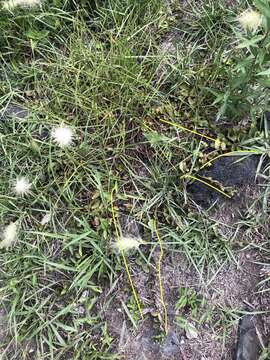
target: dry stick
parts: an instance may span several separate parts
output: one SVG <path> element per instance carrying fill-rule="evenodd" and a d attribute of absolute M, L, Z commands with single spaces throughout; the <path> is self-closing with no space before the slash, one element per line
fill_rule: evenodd
<path fill-rule="evenodd" d="M 216 141 L 216 139 L 206 135 L 198 132 L 194 130 L 189 129 L 185 127 L 174 122 L 168 121 L 169 120 L 160 119 L 161 122 L 174 126 L 183 130 L 207 139 L 214 142 Z M 239 151 L 235 151 L 224 153 L 226 154 L 221 154 L 215 157 L 211 160 L 210 160 L 201 167 L 200 170 L 209 165 L 214 161 L 219 158 L 225 156 L 236 155 L 239 153 L 240 155 L 246 153 L 260 153 L 256 150 L 237 150 Z"/>
<path fill-rule="evenodd" d="M 141 316 L 142 320 L 144 320 L 144 318 L 141 307 L 133 281 L 130 273 L 127 260 L 124 253 L 123 249 L 120 249 L 120 250 L 123 260 L 126 272 L 127 273 L 130 284 L 132 291 L 134 297 Z M 113 205 L 113 193 L 114 189 L 112 189 L 111 194 L 111 206 L 113 222 L 115 228 L 117 239 L 117 241 L 120 241 L 120 237 L 118 228 L 119 224 L 118 224 L 116 219 L 115 212 Z"/>
<path fill-rule="evenodd" d="M 164 294 L 162 282 L 161 271 L 161 264 L 164 253 L 162 243 L 156 224 L 156 220 L 154 220 L 154 229 L 156 233 L 160 248 L 160 254 L 157 267 L 157 274 L 159 282 L 160 294 L 160 300 L 164 310 L 164 327 L 166 335 L 168 334 L 168 321 L 167 310 L 166 305 L 164 299 Z"/>
<path fill-rule="evenodd" d="M 185 178 L 189 178 L 195 180 L 196 180 L 204 184 L 218 192 L 225 196 L 225 197 L 230 198 L 231 198 L 231 196 L 227 194 L 223 191 L 211 184 L 197 177 L 187 174 L 184 175 L 179 178 L 181 179 Z"/>
<path fill-rule="evenodd" d="M 229 152 L 222 154 L 218 155 L 204 164 L 199 170 L 201 170 L 209 165 L 211 165 L 213 161 L 217 160 L 219 158 L 228 156 L 239 155 L 247 153 L 252 153 L 257 154 L 262 153 L 256 150 L 238 150 L 236 151 Z"/>
<path fill-rule="evenodd" d="M 169 120 L 160 119 L 161 122 L 174 126 L 181 129 L 182 130 L 186 131 L 199 136 L 202 137 L 203 137 L 211 141 L 215 142 L 216 140 L 216 139 L 211 137 L 198 132 L 194 130 L 189 129 L 185 127 L 174 122 L 168 121 Z"/>

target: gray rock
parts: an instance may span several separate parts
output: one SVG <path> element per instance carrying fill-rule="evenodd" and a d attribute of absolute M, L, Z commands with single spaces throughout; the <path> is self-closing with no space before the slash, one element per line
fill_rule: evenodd
<path fill-rule="evenodd" d="M 25 108 L 19 105 L 13 104 L 8 104 L 8 105 L 0 109 L 0 121 L 3 120 L 5 120 L 9 118 L 15 118 L 21 120 L 25 118 L 29 115 L 29 111 Z"/>
<path fill-rule="evenodd" d="M 239 325 L 238 340 L 236 351 L 235 360 L 258 360 L 260 351 L 260 342 L 257 333 L 256 329 L 255 320 L 251 315 L 244 316 Z"/>

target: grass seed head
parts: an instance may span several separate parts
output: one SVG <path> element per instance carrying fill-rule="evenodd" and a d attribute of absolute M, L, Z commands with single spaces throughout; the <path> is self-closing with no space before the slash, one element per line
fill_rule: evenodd
<path fill-rule="evenodd" d="M 48 213 L 44 215 L 40 222 L 41 225 L 43 226 L 50 222 L 51 218 L 51 214 L 49 213 Z"/>
<path fill-rule="evenodd" d="M 6 9 L 11 10 L 17 7 L 33 7 L 41 5 L 42 0 L 8 0 L 3 3 L 3 8 Z"/>
<path fill-rule="evenodd" d="M 11 223 L 4 229 L 2 238 L 4 239 L 0 242 L 0 248 L 6 248 L 6 249 L 12 246 L 16 241 L 17 240 L 18 226 L 16 222 L 12 222 L 14 223 Z"/>
<path fill-rule="evenodd" d="M 137 238 L 130 236 L 120 236 L 114 243 L 113 247 L 119 251 L 123 251 L 126 252 L 134 249 L 138 249 L 141 244 L 142 246 L 143 242 L 141 238 Z"/>
<path fill-rule="evenodd" d="M 54 129 L 53 128 L 52 135 L 53 140 L 58 146 L 62 147 L 66 147 L 71 145 L 73 140 L 74 135 L 72 129 L 68 127 L 64 126 L 61 126 Z"/>
<path fill-rule="evenodd" d="M 25 177 L 19 177 L 21 178 L 17 178 L 15 184 L 13 188 L 14 193 L 19 196 L 23 196 L 28 194 L 30 192 L 31 184 L 27 178 Z"/>
<path fill-rule="evenodd" d="M 252 10 L 248 10 L 244 12 L 238 17 L 238 19 L 240 24 L 245 31 L 251 30 L 249 31 L 254 31 L 260 26 L 262 21 L 262 17 L 260 13 L 256 11 Z"/>

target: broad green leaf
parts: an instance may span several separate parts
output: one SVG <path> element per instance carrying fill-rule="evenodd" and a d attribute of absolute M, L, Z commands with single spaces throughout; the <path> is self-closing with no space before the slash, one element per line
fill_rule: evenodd
<path fill-rule="evenodd" d="M 231 80 L 231 88 L 234 89 L 235 89 L 241 85 L 246 84 L 250 79 L 250 75 L 246 73 L 244 73 L 236 77 Z"/>
<path fill-rule="evenodd" d="M 270 87 L 270 79 L 257 79 L 257 82 L 262 85 L 266 87 Z"/>
<path fill-rule="evenodd" d="M 241 70 L 245 69 L 249 66 L 251 65 L 254 60 L 254 56 L 252 55 L 250 55 L 250 56 L 238 62 L 236 66 L 235 65 L 234 70 Z"/>
<path fill-rule="evenodd" d="M 259 64 L 259 66 L 262 66 L 264 64 L 265 58 L 267 54 L 267 51 L 266 53 L 265 48 L 261 48 L 263 49 L 258 49 L 257 53 L 257 57 L 255 63 L 255 64 Z"/>
<path fill-rule="evenodd" d="M 244 41 L 237 46 L 237 48 L 241 49 L 242 48 L 248 48 L 254 46 L 264 38 L 264 35 L 258 35 L 252 38 L 253 39 L 248 39 Z"/>
<path fill-rule="evenodd" d="M 269 18 L 270 18 L 270 8 L 268 0 L 253 0 L 254 4 L 261 13 L 265 16 Z"/>
<path fill-rule="evenodd" d="M 256 76 L 269 76 L 270 74 L 270 68 L 266 70 L 258 73 L 257 72 Z"/>

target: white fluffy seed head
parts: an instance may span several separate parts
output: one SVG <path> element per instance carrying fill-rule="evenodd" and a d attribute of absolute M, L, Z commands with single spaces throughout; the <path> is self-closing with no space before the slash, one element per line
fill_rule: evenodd
<path fill-rule="evenodd" d="M 62 126 L 54 129 L 53 128 L 52 135 L 53 140 L 58 146 L 62 147 L 66 147 L 71 145 L 73 140 L 74 135 L 72 129 L 68 127 L 64 126 Z"/>
<path fill-rule="evenodd" d="M 31 184 L 27 178 L 25 177 L 21 177 L 17 178 L 13 188 L 14 193 L 19 196 L 23 196 L 28 194 L 29 193 L 31 188 Z"/>
<path fill-rule="evenodd" d="M 122 251 L 126 252 L 133 249 L 138 249 L 140 245 L 141 245 L 144 243 L 141 238 L 137 238 L 130 236 L 120 236 L 118 240 L 117 238 L 113 245 L 113 246 L 118 252 Z"/>
<path fill-rule="evenodd" d="M 44 226 L 45 225 L 50 222 L 51 218 L 51 214 L 49 213 L 48 213 L 44 215 L 40 222 L 40 224 Z"/>
<path fill-rule="evenodd" d="M 18 226 L 16 222 L 12 222 L 14 223 L 11 223 L 7 226 L 5 228 L 2 235 L 2 239 L 3 239 L 0 243 L 0 248 L 8 248 L 15 244 L 16 240 L 17 240 Z"/>
<path fill-rule="evenodd" d="M 3 8 L 6 9 L 11 10 L 17 7 L 33 7 L 41 5 L 42 0 L 8 0 L 3 3 Z"/>
<path fill-rule="evenodd" d="M 250 9 L 245 11 L 238 17 L 238 20 L 240 24 L 245 31 L 255 31 L 261 25 L 262 21 L 262 17 L 260 13 L 256 11 Z"/>

